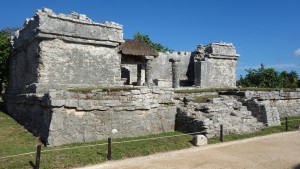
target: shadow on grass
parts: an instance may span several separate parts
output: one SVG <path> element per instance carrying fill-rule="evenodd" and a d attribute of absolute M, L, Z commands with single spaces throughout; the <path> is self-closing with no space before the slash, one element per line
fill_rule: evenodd
<path fill-rule="evenodd" d="M 31 161 L 29 161 L 29 163 L 32 168 L 33 169 L 37 168 L 36 167 L 36 165 Z"/>

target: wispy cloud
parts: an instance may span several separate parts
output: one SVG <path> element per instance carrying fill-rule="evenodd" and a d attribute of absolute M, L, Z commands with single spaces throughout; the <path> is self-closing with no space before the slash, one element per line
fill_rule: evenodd
<path fill-rule="evenodd" d="M 300 57 L 300 48 L 295 50 L 293 55 L 296 57 Z"/>
<path fill-rule="evenodd" d="M 273 65 L 265 65 L 266 68 L 270 68 L 281 69 L 296 68 L 300 68 L 300 64 L 277 64 Z M 256 65 L 252 66 L 245 66 L 237 67 L 237 70 L 254 69 L 256 69 L 260 68 L 260 65 Z"/>

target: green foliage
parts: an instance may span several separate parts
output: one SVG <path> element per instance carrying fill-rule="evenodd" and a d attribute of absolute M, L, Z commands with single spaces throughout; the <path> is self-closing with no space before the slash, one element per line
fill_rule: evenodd
<path fill-rule="evenodd" d="M 8 72 L 9 74 L 8 67 L 9 67 L 8 60 L 10 53 L 11 47 L 10 45 L 9 38 L 11 35 L 16 29 L 17 28 L 7 28 L 0 30 L 0 94 L 2 91 L 2 85 L 3 83 L 7 84 L 8 80 Z"/>
<path fill-rule="evenodd" d="M 135 40 L 143 41 L 144 42 L 154 49 L 158 52 L 164 52 L 169 51 L 169 49 L 161 44 L 160 43 L 156 43 L 151 40 L 148 35 L 141 34 L 140 32 L 139 32 L 135 34 L 134 37 Z"/>
<path fill-rule="evenodd" d="M 280 77 L 282 81 L 284 87 L 289 88 L 297 88 L 298 86 L 298 76 L 297 72 L 293 71 L 292 71 L 289 73 L 285 71 L 284 71 L 280 73 Z"/>
<path fill-rule="evenodd" d="M 269 88 L 296 88 L 297 86 L 297 82 L 298 76 L 296 72 L 294 71 L 290 71 L 292 72 L 288 73 L 285 71 L 279 73 L 273 68 L 265 68 L 263 64 L 260 65 L 262 66 L 258 69 L 250 69 L 246 70 L 248 73 L 244 79 L 241 75 L 239 82 L 236 84 L 243 87 L 250 87 Z"/>

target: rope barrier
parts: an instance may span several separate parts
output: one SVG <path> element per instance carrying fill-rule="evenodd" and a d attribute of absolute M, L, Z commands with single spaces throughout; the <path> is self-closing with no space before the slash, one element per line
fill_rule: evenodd
<path fill-rule="evenodd" d="M 149 140 L 153 140 L 165 138 L 175 137 L 187 135 L 198 134 L 203 133 L 205 132 L 197 132 L 193 133 L 188 133 L 175 135 L 169 136 L 165 136 L 152 138 L 142 139 L 132 140 L 117 142 L 112 142 L 113 144 L 117 144 L 133 142 L 144 141 Z M 100 144 L 88 145 L 83 146 L 69 147 L 56 149 L 48 150 L 44 150 L 40 152 L 42 153 L 56 151 L 68 150 L 81 148 L 92 147 L 106 145 L 108 145 L 108 143 L 104 143 Z M 37 152 L 28 152 L 30 153 L 26 153 L 14 155 L 4 157 L 0 157 L 0 161 L 2 159 L 5 159 L 15 157 L 26 155 L 34 154 Z"/>
<path fill-rule="evenodd" d="M 300 119 L 290 119 L 292 120 L 288 120 L 286 121 L 300 121 Z M 282 121 L 279 122 L 285 122 L 286 120 L 282 120 Z"/>
<path fill-rule="evenodd" d="M 57 151 L 68 150 L 81 148 L 92 147 L 106 145 L 109 143 L 103 143 L 101 144 L 88 145 L 82 146 L 70 147 L 55 149 L 49 150 L 45 150 L 41 151 L 42 153 L 47 152 Z"/>
<path fill-rule="evenodd" d="M 104 143 L 102 144 L 87 145 L 83 146 L 70 147 L 55 149 L 49 150 L 45 150 L 41 151 L 42 153 L 56 151 L 68 150 L 73 149 L 83 148 L 90 147 L 105 145 L 109 144 L 108 143 Z M 3 159 L 11 158 L 14 157 L 26 155 L 34 154 L 37 152 L 28 152 L 30 153 L 26 153 L 14 155 L 4 157 L 0 157 L 0 160 Z"/>
<path fill-rule="evenodd" d="M 26 153 L 14 155 L 4 157 L 0 157 L 0 161 L 2 159 L 5 159 L 19 156 L 28 155 L 34 154 L 37 152 L 28 152 L 30 153 Z"/>
<path fill-rule="evenodd" d="M 158 137 L 142 139 L 132 140 L 116 142 L 111 142 L 114 144 L 128 143 L 133 142 L 145 141 L 149 140 L 153 140 L 165 138 L 175 137 L 187 135 L 199 134 L 203 134 L 205 132 L 195 132 L 193 133 L 187 133 L 175 135 L 167 136 Z M 82 146 L 70 147 L 55 149 L 49 150 L 45 150 L 41 151 L 42 153 L 56 151 L 68 150 L 81 148 L 92 147 L 106 145 L 108 145 L 108 143 L 104 143 L 100 144 L 88 145 Z M 37 153 L 35 152 L 28 152 L 30 153 L 26 153 L 14 155 L 4 157 L 0 157 L 0 161 L 2 159 L 5 159 L 15 157 L 26 155 L 29 155 Z M 300 119 L 293 119 L 291 120 L 287 120 L 290 121 L 300 121 Z M 285 122 L 285 120 L 284 120 L 280 122 Z"/>
<path fill-rule="evenodd" d="M 197 132 L 193 133 L 188 133 L 175 135 L 169 136 L 165 136 L 152 138 L 142 139 L 132 140 L 117 142 L 111 142 L 114 144 L 126 143 L 133 142 L 144 141 L 149 140 L 153 140 L 165 138 L 175 137 L 187 135 L 198 134 L 203 133 L 205 132 Z"/>

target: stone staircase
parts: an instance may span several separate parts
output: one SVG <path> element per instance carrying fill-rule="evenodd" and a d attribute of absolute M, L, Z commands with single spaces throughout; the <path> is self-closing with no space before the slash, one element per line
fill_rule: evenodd
<path fill-rule="evenodd" d="M 191 100 L 190 102 L 183 107 L 177 108 L 177 112 L 175 126 L 176 130 L 180 131 L 189 132 L 205 132 L 207 137 L 211 137 L 218 136 L 220 132 L 220 125 L 223 124 L 224 134 L 238 133 L 239 134 L 246 133 L 250 133 L 258 130 L 264 127 L 263 122 L 258 122 L 256 118 L 252 116 L 251 112 L 247 110 L 247 107 L 242 105 L 242 103 L 238 101 L 238 98 L 231 96 L 227 96 L 223 95 L 216 98 L 211 99 L 205 103 L 197 103 Z"/>

